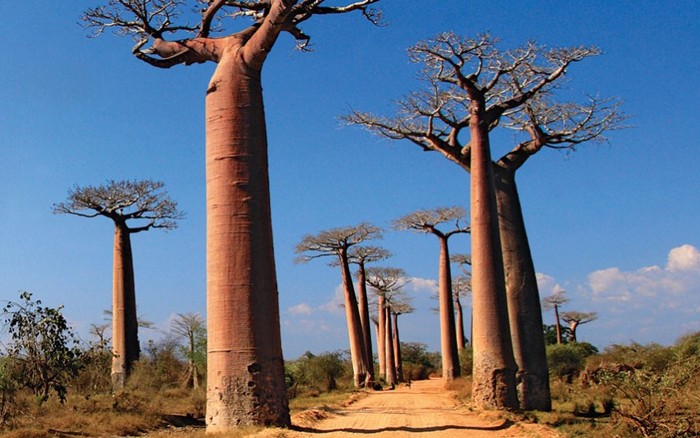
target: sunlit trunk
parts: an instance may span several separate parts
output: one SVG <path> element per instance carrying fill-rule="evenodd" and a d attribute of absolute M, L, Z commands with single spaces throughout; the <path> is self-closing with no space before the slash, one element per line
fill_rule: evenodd
<path fill-rule="evenodd" d="M 531 254 L 515 179 L 515 172 L 495 166 L 495 179 L 496 183 L 500 233 L 505 272 L 506 287 L 511 335 L 514 355 L 518 369 L 516 376 L 521 409 L 551 411 L 551 400 L 543 327 L 541 306 L 534 265 Z"/>
<path fill-rule="evenodd" d="M 379 370 L 379 376 L 386 376 L 386 320 L 385 322 L 386 317 L 385 310 L 386 302 L 385 298 L 382 294 L 378 294 L 377 302 L 378 304 L 377 343 Z"/>
<path fill-rule="evenodd" d="M 561 345 L 563 342 L 562 336 L 561 321 L 559 316 L 558 305 L 554 304 L 555 317 L 556 325 L 557 340 L 557 344 Z"/>
<path fill-rule="evenodd" d="M 392 314 L 393 320 L 393 327 L 394 331 L 393 336 L 393 342 L 394 360 L 395 360 L 397 380 L 400 382 L 404 381 L 402 361 L 400 343 L 400 339 L 398 321 L 398 314 Z"/>
<path fill-rule="evenodd" d="M 447 381 L 452 380 L 460 375 L 459 359 L 457 349 L 457 345 L 454 312 L 454 301 L 452 296 L 451 283 L 451 273 L 448 240 L 445 236 L 439 236 L 440 246 L 439 269 L 439 306 L 441 338 L 442 370 L 443 379 Z"/>
<path fill-rule="evenodd" d="M 456 337 L 457 341 L 458 355 L 459 355 L 466 345 L 466 338 L 464 328 L 464 323 L 463 310 L 461 302 L 458 296 L 455 300 L 456 322 Z"/>
<path fill-rule="evenodd" d="M 290 424 L 281 345 L 277 287 L 273 248 L 268 169 L 266 128 L 259 71 L 247 67 L 239 56 L 239 51 L 229 48 L 222 56 L 207 90 L 206 111 L 207 273 L 208 363 L 207 382 L 207 432 L 223 431 L 238 426 L 263 424 L 285 426 Z"/>
<path fill-rule="evenodd" d="M 495 188 L 487 127 L 483 118 L 485 102 L 477 96 L 470 96 L 471 170 L 471 212 L 473 325 L 472 342 L 474 356 L 472 398 L 477 408 L 517 409 L 518 405 L 515 377 L 516 367 L 511 343 L 498 221 Z"/>
<path fill-rule="evenodd" d="M 366 282 L 365 268 L 363 263 L 359 263 L 358 276 L 358 307 L 363 337 L 363 341 L 365 349 L 365 354 L 367 369 L 367 385 L 371 385 L 374 380 L 373 352 L 372 343 L 370 321 Z"/>
<path fill-rule="evenodd" d="M 125 381 L 131 370 L 134 362 L 139 359 L 138 327 L 135 294 L 135 288 L 132 251 L 130 240 L 130 231 L 124 223 L 115 223 L 113 269 L 113 301 L 112 310 L 113 336 L 112 340 L 113 350 L 111 377 L 113 390 L 123 389 Z"/>
<path fill-rule="evenodd" d="M 396 367 L 396 361 L 393 344 L 393 334 L 392 321 L 389 308 L 388 307 L 383 310 L 385 326 L 385 358 L 386 382 L 393 387 L 397 384 Z"/>
<path fill-rule="evenodd" d="M 366 383 L 368 366 L 367 368 L 366 351 L 364 347 L 362 328 L 358 307 L 358 304 L 352 280 L 352 276 L 350 270 L 346 250 L 342 248 L 339 260 L 341 269 L 344 294 L 344 301 L 350 348 L 352 366 L 353 368 L 353 381 L 356 388 L 363 387 Z"/>

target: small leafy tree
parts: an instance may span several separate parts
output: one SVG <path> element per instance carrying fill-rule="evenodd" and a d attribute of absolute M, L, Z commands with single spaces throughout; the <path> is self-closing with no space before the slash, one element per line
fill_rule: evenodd
<path fill-rule="evenodd" d="M 188 362 L 188 367 L 185 382 L 186 386 L 191 386 L 195 389 L 199 389 L 199 376 L 206 366 L 206 327 L 204 319 L 199 313 L 187 313 L 185 314 L 178 314 L 172 323 L 171 331 L 177 336 L 185 339 L 186 345 L 182 346 L 180 351 Z"/>
<path fill-rule="evenodd" d="M 20 293 L 20 302 L 9 302 L 4 308 L 4 317 L 11 340 L 8 350 L 8 355 L 14 374 L 22 385 L 32 390 L 40 404 L 49 399 L 50 391 L 54 390 L 61 402 L 65 401 L 68 381 L 79 373 L 81 352 L 77 339 L 62 313 L 63 305 L 56 308 L 43 307 L 40 300 L 33 301 L 31 292 Z"/>

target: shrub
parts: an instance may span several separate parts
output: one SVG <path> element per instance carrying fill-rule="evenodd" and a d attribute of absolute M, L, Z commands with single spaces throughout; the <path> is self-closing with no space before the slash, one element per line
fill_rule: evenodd
<path fill-rule="evenodd" d="M 589 343 L 570 343 L 568 344 L 557 344 L 547 346 L 547 358 L 550 375 L 555 376 L 570 383 L 584 370 L 586 362 L 586 358 L 596 353 L 597 349 Z"/>

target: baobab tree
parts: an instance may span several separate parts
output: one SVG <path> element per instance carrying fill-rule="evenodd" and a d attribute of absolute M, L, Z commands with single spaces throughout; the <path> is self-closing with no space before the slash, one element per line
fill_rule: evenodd
<path fill-rule="evenodd" d="M 353 246 L 348 253 L 348 262 L 357 265 L 358 269 L 356 274 L 358 286 L 358 307 L 365 349 L 365 354 L 369 362 L 368 372 L 370 380 L 374 381 L 373 351 L 372 344 L 369 307 L 366 280 L 366 264 L 386 259 L 390 256 L 390 252 L 383 248 L 376 246 Z"/>
<path fill-rule="evenodd" d="M 186 313 L 184 314 L 177 314 L 176 318 L 172 321 L 171 330 L 174 334 L 185 339 L 186 344 L 184 350 L 188 363 L 187 373 L 185 379 L 185 385 L 190 386 L 195 389 L 199 389 L 199 374 L 196 363 L 202 359 L 201 355 L 198 351 L 206 337 L 206 327 L 204 318 L 198 313 Z"/>
<path fill-rule="evenodd" d="M 562 312 L 561 315 L 562 320 L 568 324 L 570 330 L 569 337 L 571 342 L 577 342 L 577 338 L 576 331 L 579 325 L 594 321 L 598 318 L 597 312 L 588 312 L 569 311 L 565 312 Z"/>
<path fill-rule="evenodd" d="M 589 98 L 586 103 L 555 103 L 551 97 L 571 64 L 601 53 L 596 47 L 547 48 L 533 43 L 512 50 L 500 51 L 497 40 L 486 34 L 473 39 L 446 33 L 410 48 L 411 60 L 424 65 L 423 74 L 427 87 L 400 101 L 398 115 L 393 118 L 384 118 L 365 113 L 355 112 L 345 118 L 349 122 L 362 125 L 382 136 L 393 139 L 406 139 L 427 151 L 436 151 L 471 174 L 472 254 L 474 261 L 474 283 L 473 302 L 475 317 L 473 341 L 475 362 L 474 399 L 479 405 L 505 406 L 504 401 L 512 402 L 510 390 L 494 398 L 494 379 L 508 381 L 514 368 L 510 356 L 517 361 L 519 386 L 523 408 L 549 410 L 551 406 L 539 298 L 534 268 L 515 182 L 515 173 L 529 157 L 545 148 L 574 150 L 578 144 L 588 141 L 604 140 L 603 132 L 620 126 L 621 118 L 616 100 Z M 489 132 L 499 126 L 514 128 L 524 133 L 526 138 L 495 162 L 491 161 Z M 507 289 L 507 298 L 502 297 L 502 288 Z M 486 357 L 499 358 L 487 364 Z"/>
<path fill-rule="evenodd" d="M 565 295 L 566 291 L 562 290 L 558 290 L 551 295 L 543 299 L 544 307 L 547 309 L 553 309 L 555 314 L 555 324 L 556 328 L 557 344 L 563 344 L 561 321 L 559 311 L 560 306 L 570 300 Z"/>
<path fill-rule="evenodd" d="M 53 209 L 54 214 L 67 214 L 89 218 L 101 216 L 110 219 L 114 225 L 112 332 L 113 357 L 111 374 L 113 390 L 122 387 L 140 353 L 138 333 L 139 322 L 137 316 L 131 235 L 152 229 L 173 230 L 177 225 L 176 221 L 183 218 L 184 214 L 177 209 L 177 203 L 169 197 L 162 182 L 149 180 L 137 181 L 110 181 L 100 186 L 75 186 L 68 191 L 67 201 L 54 204 Z"/>
<path fill-rule="evenodd" d="M 403 369 L 402 362 L 401 345 L 398 321 L 398 316 L 405 314 L 412 313 L 415 309 L 410 303 L 410 298 L 402 295 L 397 296 L 395 295 L 389 303 L 389 309 L 392 317 L 393 331 L 393 335 L 392 339 L 396 369 L 397 379 L 400 383 L 404 381 Z"/>
<path fill-rule="evenodd" d="M 442 366 L 443 379 L 447 381 L 452 380 L 460 375 L 460 369 L 456 335 L 450 259 L 448 241 L 451 236 L 461 233 L 468 233 L 470 229 L 460 223 L 466 217 L 466 212 L 461 207 L 453 207 L 449 208 L 438 208 L 430 210 L 419 210 L 392 221 L 393 228 L 399 230 L 411 230 L 435 235 L 438 239 L 440 244 L 438 290 L 441 342 Z M 455 223 L 452 229 L 446 230 L 440 230 L 440 226 L 449 222 Z"/>
<path fill-rule="evenodd" d="M 349 263 L 349 252 L 350 248 L 368 240 L 381 238 L 381 229 L 368 223 L 362 223 L 355 226 L 340 227 L 323 231 L 315 235 L 305 235 L 295 249 L 296 254 L 302 254 L 296 258 L 297 262 L 305 263 L 316 258 L 332 256 L 337 258 L 331 265 L 340 266 L 344 297 L 344 301 L 355 387 L 360 387 L 371 385 L 369 370 L 372 365 L 372 358 L 367 356 L 367 349 L 365 344 L 357 297 L 353 283 Z"/>
<path fill-rule="evenodd" d="M 380 0 L 360 0 L 336 6 L 324 6 L 325 0 L 105 0 L 105 5 L 87 9 L 82 17 L 83 24 L 99 35 L 111 29 L 117 34 L 131 36 L 137 41 L 131 52 L 138 59 L 153 67 L 163 68 L 209 62 L 218 64 L 206 90 L 206 153 L 207 241 L 207 314 L 208 322 L 207 431 L 214 432 L 249 425 L 269 425 L 288 426 L 290 422 L 284 376 L 279 317 L 278 294 L 272 235 L 266 129 L 261 80 L 262 67 L 281 33 L 286 32 L 298 41 L 300 49 L 306 47 L 310 39 L 299 26 L 314 16 L 336 14 L 358 11 L 375 24 L 380 18 L 380 12 L 370 7 Z M 234 31 L 236 23 L 243 23 L 242 29 Z"/>
<path fill-rule="evenodd" d="M 467 343 L 466 337 L 464 333 L 464 314 L 461 299 L 471 294 L 472 289 L 471 280 L 471 257 L 466 254 L 453 254 L 450 258 L 451 262 L 457 264 L 462 274 L 453 279 L 452 285 L 455 307 L 458 351 L 461 352 Z M 470 323 L 470 331 L 471 329 L 471 321 Z"/>
<path fill-rule="evenodd" d="M 471 277 L 466 275 L 461 275 L 453 279 L 452 284 L 452 289 L 455 311 L 456 338 L 458 353 L 461 353 L 464 348 L 467 344 L 464 327 L 464 312 L 461 299 L 467 296 L 471 293 Z"/>
<path fill-rule="evenodd" d="M 396 358 L 393 343 L 393 323 L 390 311 L 391 303 L 407 282 L 405 270 L 399 268 L 383 267 L 372 267 L 367 269 L 367 282 L 375 292 L 377 299 L 378 345 L 380 353 L 384 355 L 384 374 L 386 382 L 393 386 L 398 380 Z"/>

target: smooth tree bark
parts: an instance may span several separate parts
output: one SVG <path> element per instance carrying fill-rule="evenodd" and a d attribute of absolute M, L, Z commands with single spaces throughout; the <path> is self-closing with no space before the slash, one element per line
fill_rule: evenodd
<path fill-rule="evenodd" d="M 601 53 L 596 47 L 545 48 L 532 43 L 509 51 L 500 51 L 497 40 L 488 35 L 482 35 L 475 39 L 463 38 L 451 33 L 445 33 L 410 48 L 411 60 L 423 64 L 427 88 L 399 102 L 399 114 L 391 119 L 355 112 L 344 118 L 351 123 L 359 124 L 382 136 L 394 139 L 406 139 L 428 151 L 436 151 L 472 174 L 472 246 L 481 252 L 474 254 L 474 306 L 475 330 L 487 336 L 491 329 L 504 326 L 506 308 L 501 303 L 501 282 L 506 286 L 509 313 L 519 316 L 508 326 L 515 335 L 512 349 L 519 368 L 518 378 L 537 379 L 538 383 L 520 387 L 523 408 L 548 410 L 551 404 L 548 388 L 546 358 L 540 345 L 544 343 L 541 327 L 534 329 L 537 324 L 529 320 L 538 318 L 539 294 L 532 270 L 532 259 L 523 226 L 503 226 L 500 222 L 515 222 L 506 216 L 520 210 L 519 205 L 510 205 L 517 197 L 517 190 L 493 200 L 494 194 L 507 189 L 500 169 L 506 167 L 510 158 L 507 153 L 497 164 L 492 162 L 490 156 L 489 132 L 499 126 L 515 128 L 526 135 L 538 134 L 536 153 L 543 147 L 573 149 L 581 142 L 601 139 L 604 131 L 618 128 L 621 118 L 616 101 L 590 98 L 587 104 L 553 102 L 550 98 L 571 64 Z M 506 374 L 510 375 L 510 361 L 507 356 L 490 365 L 481 363 L 491 354 L 510 356 L 506 343 L 513 341 L 506 336 L 496 342 L 475 339 L 475 366 L 480 369 L 483 365 L 490 369 L 486 374 L 495 375 L 496 367 L 507 366 Z M 495 398 L 484 393 L 496 394 L 491 383 L 481 384 L 483 376 L 475 376 L 475 400 L 490 406 Z M 500 280 L 499 268 L 485 267 L 502 259 L 507 278 Z M 477 306 L 499 307 L 491 313 L 480 313 Z M 483 325 L 483 320 L 496 316 L 499 323 Z M 535 142 L 530 138 L 523 143 L 532 146 Z M 520 354 L 525 351 L 538 352 L 531 354 Z M 504 406 L 499 400 L 495 406 Z M 480 222 L 474 223 L 475 215 Z"/>
<path fill-rule="evenodd" d="M 58 214 L 68 214 L 90 218 L 102 216 L 111 220 L 114 225 L 113 268 L 112 340 L 113 352 L 111 375 L 113 390 L 121 389 L 130 373 L 134 363 L 139 359 L 140 351 L 138 336 L 138 326 L 131 235 L 154 228 L 169 230 L 176 228 L 176 221 L 184 216 L 177 208 L 177 204 L 169 198 L 162 182 L 148 180 L 138 181 L 117 181 L 111 180 L 102 185 L 81 187 L 76 186 L 69 190 L 67 201 L 53 205 L 53 213 Z"/>
<path fill-rule="evenodd" d="M 138 59 L 158 68 L 209 62 L 218 64 L 206 90 L 207 273 L 208 358 L 207 387 L 207 431 L 214 432 L 249 425 L 269 425 L 288 426 L 290 422 L 284 377 L 279 318 L 278 296 L 271 223 L 266 130 L 261 81 L 261 70 L 280 33 L 288 31 L 304 48 L 310 39 L 298 26 L 313 16 L 359 11 L 372 21 L 379 20 L 379 13 L 367 8 L 379 0 L 361 0 L 341 6 L 323 6 L 324 0 L 235 0 L 188 1 L 117 0 L 87 10 L 81 18 L 87 27 L 94 28 L 98 35 L 111 28 L 121 35 L 133 35 L 138 41 L 131 51 Z M 237 18 L 252 19 L 252 23 L 240 31 L 223 34 Z M 195 19 L 193 9 L 201 14 Z"/>
<path fill-rule="evenodd" d="M 553 309 L 555 314 L 555 324 L 556 328 L 557 344 L 561 345 L 563 342 L 561 320 L 559 312 L 559 307 L 569 301 L 565 294 L 565 290 L 558 290 L 551 295 L 543 299 L 544 307 L 548 309 Z"/>
<path fill-rule="evenodd" d="M 442 362 L 442 376 L 445 381 L 452 380 L 460 375 L 460 370 L 456 331 L 449 249 L 448 241 L 450 237 L 456 234 L 469 232 L 470 228 L 459 223 L 466 215 L 465 211 L 459 207 L 439 208 L 431 210 L 419 210 L 394 220 L 392 224 L 393 228 L 399 230 L 411 230 L 435 235 L 438 239 L 440 244 L 439 261 L 438 294 L 439 306 Z M 447 231 L 441 230 L 437 227 L 447 222 L 454 222 L 454 228 Z"/>
<path fill-rule="evenodd" d="M 569 311 L 565 312 L 561 312 L 561 319 L 569 325 L 570 332 L 569 336 L 570 336 L 569 342 L 577 342 L 577 329 L 579 325 L 594 321 L 598 318 L 597 312 L 588 312 Z"/>
<path fill-rule="evenodd" d="M 370 381 L 374 381 L 374 357 L 372 345 L 371 328 L 370 326 L 371 322 L 369 310 L 369 304 L 367 292 L 366 275 L 366 264 L 386 259 L 391 255 L 386 249 L 375 246 L 353 246 L 349 251 L 348 262 L 358 266 L 357 274 L 358 292 L 358 307 L 365 349 L 365 354 L 368 359 L 369 365 L 368 372 Z"/>
<path fill-rule="evenodd" d="M 372 376 L 369 372 L 373 359 L 368 356 L 360 313 L 360 309 L 349 266 L 350 262 L 349 250 L 354 246 L 368 240 L 381 238 L 381 229 L 368 223 L 362 223 L 355 226 L 340 227 L 323 231 L 315 235 L 306 235 L 296 247 L 295 252 L 300 255 L 295 261 L 304 263 L 317 258 L 331 256 L 336 259 L 330 265 L 340 267 L 349 340 L 354 384 L 357 388 L 372 385 Z"/>

